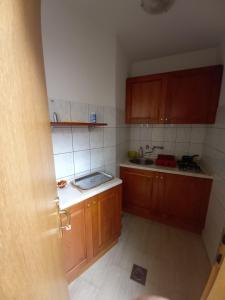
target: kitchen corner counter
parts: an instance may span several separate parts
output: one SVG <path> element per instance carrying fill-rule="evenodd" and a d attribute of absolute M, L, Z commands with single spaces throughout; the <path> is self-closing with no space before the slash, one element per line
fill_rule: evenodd
<path fill-rule="evenodd" d="M 89 198 L 99 194 L 122 183 L 122 180 L 118 178 L 114 178 L 113 180 L 106 182 L 106 183 L 92 189 L 84 191 L 81 191 L 75 187 L 70 183 L 64 188 L 62 189 L 58 189 L 59 203 L 60 209 L 66 209 Z"/>
<path fill-rule="evenodd" d="M 159 166 L 154 164 L 150 165 L 141 165 L 132 163 L 128 161 L 124 161 L 126 162 L 120 164 L 120 167 L 124 167 L 137 169 L 150 171 L 161 172 L 165 173 L 182 175 L 187 176 L 196 177 L 200 178 L 213 179 L 213 178 L 214 177 L 207 173 L 201 165 L 201 167 L 203 171 L 202 173 L 198 173 L 187 171 L 182 171 L 177 168 Z"/>

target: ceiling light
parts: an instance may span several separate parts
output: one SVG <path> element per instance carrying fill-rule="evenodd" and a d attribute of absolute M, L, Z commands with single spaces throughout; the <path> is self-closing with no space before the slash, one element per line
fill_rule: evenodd
<path fill-rule="evenodd" d="M 174 4 L 175 0 L 141 0 L 141 6 L 145 12 L 152 14 L 160 14 L 168 11 L 171 7 Z"/>

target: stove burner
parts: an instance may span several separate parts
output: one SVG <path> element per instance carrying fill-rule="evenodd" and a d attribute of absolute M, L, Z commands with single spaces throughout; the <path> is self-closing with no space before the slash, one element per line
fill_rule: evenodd
<path fill-rule="evenodd" d="M 197 173 L 202 173 L 202 171 L 199 165 L 195 162 L 189 162 L 181 160 L 179 161 L 177 161 L 178 167 L 180 170 L 185 171 L 189 171 Z"/>

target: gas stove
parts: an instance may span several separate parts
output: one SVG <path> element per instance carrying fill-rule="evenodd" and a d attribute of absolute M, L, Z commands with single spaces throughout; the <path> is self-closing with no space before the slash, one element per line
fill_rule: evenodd
<path fill-rule="evenodd" d="M 191 162 L 180 160 L 178 161 L 177 162 L 177 163 L 179 170 L 184 171 L 188 171 L 196 173 L 202 173 L 202 171 L 200 167 L 197 163 L 193 161 Z"/>

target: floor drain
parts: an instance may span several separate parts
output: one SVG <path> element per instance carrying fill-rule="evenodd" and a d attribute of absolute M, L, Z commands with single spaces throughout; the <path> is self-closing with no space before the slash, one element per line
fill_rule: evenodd
<path fill-rule="evenodd" d="M 134 263 L 132 270 L 130 278 L 135 281 L 143 285 L 145 285 L 146 281 L 147 273 L 147 269 L 144 268 L 135 264 Z"/>

